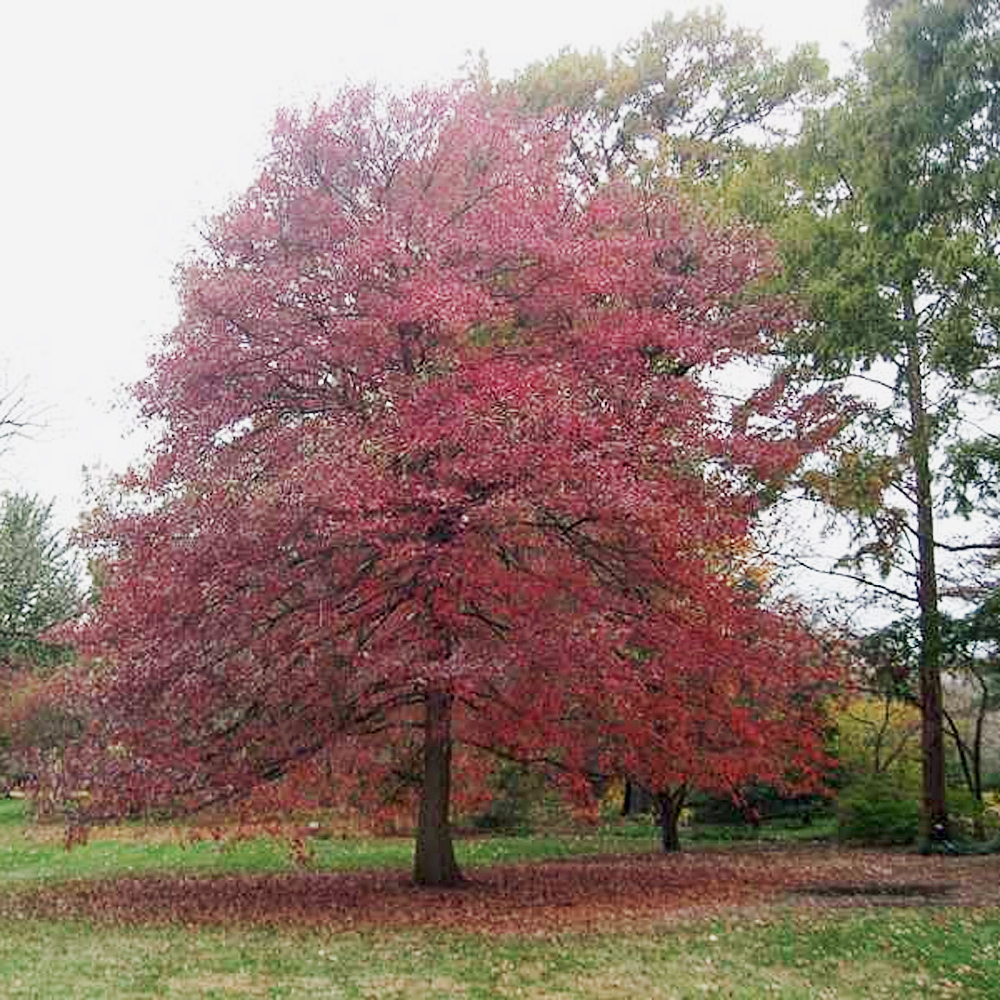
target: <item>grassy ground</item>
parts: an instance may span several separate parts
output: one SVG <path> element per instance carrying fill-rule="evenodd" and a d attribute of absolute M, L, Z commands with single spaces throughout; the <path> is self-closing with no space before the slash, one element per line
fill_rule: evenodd
<path fill-rule="evenodd" d="M 0 799 L 0 884 L 148 874 L 167 871 L 193 875 L 260 874 L 293 871 L 300 865 L 287 841 L 264 836 L 229 840 L 214 840 L 209 831 L 135 825 L 96 830 L 89 842 L 65 851 L 61 826 L 29 826 L 22 801 Z M 643 852 L 655 849 L 657 832 L 650 822 L 639 820 L 620 826 L 568 834 L 467 837 L 457 840 L 456 849 L 461 866 L 471 868 L 501 863 L 541 861 L 598 854 Z M 407 838 L 326 837 L 320 829 L 318 836 L 306 836 L 308 864 L 313 870 L 343 871 L 389 867 L 408 868 L 412 859 L 412 842 Z M 706 848 L 744 842 L 794 842 L 828 838 L 832 832 L 832 820 L 821 820 L 811 825 L 773 823 L 755 830 L 745 827 L 713 826 L 684 831 L 684 841 Z"/>
<path fill-rule="evenodd" d="M 71 917 L 42 920 L 0 916 L 0 998 L 304 998 L 582 998 L 825 998 L 1000 997 L 1000 910 L 929 906 L 833 909 L 782 904 L 633 926 L 613 915 L 596 932 L 562 932 L 558 913 L 544 930 L 499 935 L 467 929 L 348 930 L 334 921 L 319 927 L 257 924 L 121 926 Z M 262 838 L 225 847 L 211 842 L 184 847 L 165 831 L 124 830 L 66 854 L 50 833 L 25 827 L 18 806 L 0 802 L 0 892 L 31 894 L 66 879 L 98 879 L 156 872 L 216 875 L 279 872 L 292 866 L 286 848 Z M 467 866 L 649 848 L 651 844 L 640 827 L 614 833 L 562 838 L 525 837 L 463 841 L 460 850 Z M 409 865 L 411 846 L 407 841 L 312 841 L 315 864 L 328 869 Z"/>
<path fill-rule="evenodd" d="M 210 832 L 171 827 L 147 828 L 137 825 L 95 830 L 88 842 L 66 851 L 61 826 L 33 827 L 26 822 L 23 802 L 0 799 L 0 885 L 171 872 L 192 875 L 232 875 L 281 873 L 301 867 L 288 841 L 265 836 L 227 840 L 214 840 Z M 607 853 L 643 852 L 652 849 L 655 834 L 649 826 L 636 825 L 620 829 L 570 834 L 462 838 L 455 846 L 462 867 L 474 868 L 499 863 L 537 861 Z M 409 868 L 414 848 L 409 838 L 326 837 L 321 830 L 304 841 L 310 870 L 347 871 L 373 868 Z M 303 823 L 298 829 L 312 833 Z"/>
<path fill-rule="evenodd" d="M 76 922 L 23 922 L 4 928 L 0 944 L 0 995 L 13 998 L 266 997 L 408 998 L 753 998 L 996 998 L 1000 993 L 1000 914 L 882 910 L 874 912 L 772 914 L 727 922 L 702 922 L 649 932 L 492 938 L 475 934 L 344 932 L 301 929 L 174 928 L 95 929 Z"/>

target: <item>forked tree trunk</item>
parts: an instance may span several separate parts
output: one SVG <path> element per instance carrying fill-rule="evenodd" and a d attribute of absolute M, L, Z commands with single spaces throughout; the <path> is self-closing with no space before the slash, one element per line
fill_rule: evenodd
<path fill-rule="evenodd" d="M 680 851 L 679 829 L 679 821 L 686 795 L 687 785 L 680 785 L 677 789 L 670 791 L 664 791 L 656 793 L 656 799 L 661 836 L 662 849 L 664 853 L 671 853 Z"/>
<path fill-rule="evenodd" d="M 414 868 L 414 879 L 417 884 L 430 886 L 452 886 L 462 882 L 462 876 L 454 855 L 449 818 L 451 758 L 451 694 L 438 690 L 429 690 L 425 697 L 424 748 L 423 781 L 419 806 Z"/>

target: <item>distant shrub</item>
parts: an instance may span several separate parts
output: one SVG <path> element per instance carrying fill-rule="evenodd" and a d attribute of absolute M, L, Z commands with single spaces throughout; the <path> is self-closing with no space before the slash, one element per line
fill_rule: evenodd
<path fill-rule="evenodd" d="M 544 813 L 548 794 L 543 778 L 537 773 L 514 764 L 503 764 L 497 768 L 491 779 L 492 795 L 485 808 L 470 818 L 470 824 L 475 829 L 483 831 L 510 833 L 525 833 L 533 830 L 540 813 Z"/>
<path fill-rule="evenodd" d="M 1000 833 L 1000 814 L 993 805 L 988 792 L 985 801 L 979 801 L 965 788 L 949 789 L 947 802 L 954 833 L 961 836 L 982 839 L 993 839 Z"/>
<path fill-rule="evenodd" d="M 818 795 L 787 796 L 768 785 L 752 785 L 742 790 L 739 802 L 729 795 L 693 795 L 690 800 L 693 822 L 697 824 L 751 824 L 779 820 L 789 820 L 808 825 L 814 817 L 829 815 L 829 803 L 825 797 Z"/>
<path fill-rule="evenodd" d="M 838 821 L 837 831 L 838 839 L 848 842 L 883 845 L 908 845 L 914 843 L 919 835 L 920 821 L 920 809 L 918 797 L 885 775 L 874 775 L 854 783 L 842 791 L 838 799 L 837 817 Z"/>

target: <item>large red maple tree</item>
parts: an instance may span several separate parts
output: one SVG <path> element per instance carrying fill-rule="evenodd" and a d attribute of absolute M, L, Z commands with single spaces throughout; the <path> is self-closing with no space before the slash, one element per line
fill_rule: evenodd
<path fill-rule="evenodd" d="M 97 666 L 89 674 L 96 721 L 88 739 L 67 756 L 65 786 L 90 792 L 86 811 L 97 817 L 152 805 L 182 811 L 245 794 L 346 743 L 354 767 L 374 766 L 418 734 L 422 766 L 415 874 L 420 883 L 448 884 L 460 878 L 449 834 L 450 758 L 456 740 L 583 766 L 581 731 L 622 726 L 628 704 L 648 704 L 651 691 L 679 717 L 673 739 L 692 747 L 711 690 L 715 713 L 739 712 L 759 692 L 802 691 L 816 664 L 803 634 L 747 600 L 718 568 L 718 553 L 745 542 L 759 484 L 785 477 L 837 422 L 827 399 L 800 398 L 780 383 L 726 414 L 700 373 L 763 351 L 794 317 L 784 303 L 748 291 L 772 266 L 767 246 L 748 230 L 713 231 L 671 194 L 627 182 L 582 192 L 565 171 L 566 139 L 557 129 L 461 88 L 394 96 L 362 87 L 345 91 L 330 107 L 280 118 L 260 178 L 210 229 L 206 250 L 180 273 L 181 318 L 137 391 L 146 417 L 161 434 L 147 466 L 125 478 L 121 500 L 94 517 L 90 539 L 107 567 L 99 605 L 78 638 Z M 648 725 L 629 720 L 629 746 L 665 746 L 660 710 Z M 789 738 L 801 719 L 769 713 L 770 723 Z M 779 620 L 784 636 L 780 658 L 765 650 Z M 736 735 L 716 760 L 733 759 L 746 749 Z M 750 738 L 757 746 L 775 737 L 759 720 Z M 788 738 L 774 747 L 787 766 Z"/>

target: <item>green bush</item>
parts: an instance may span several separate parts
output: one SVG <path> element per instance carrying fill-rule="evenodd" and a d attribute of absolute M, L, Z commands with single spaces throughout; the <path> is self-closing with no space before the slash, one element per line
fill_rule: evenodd
<path fill-rule="evenodd" d="M 920 807 L 918 798 L 913 792 L 900 787 L 894 780 L 883 775 L 876 775 L 861 780 L 844 789 L 838 800 L 837 816 L 838 820 L 837 835 L 839 840 L 847 842 L 878 845 L 908 845 L 916 842 L 920 827 Z"/>
<path fill-rule="evenodd" d="M 791 820 L 807 825 L 816 817 L 829 816 L 829 803 L 824 797 L 817 795 L 785 796 L 769 785 L 751 785 L 742 790 L 744 804 L 736 803 L 731 795 L 694 794 L 689 799 L 693 822 L 697 824 L 718 824 L 735 825 L 752 823 L 750 816 L 756 816 L 758 821 Z"/>
<path fill-rule="evenodd" d="M 1000 816 L 990 807 L 990 803 L 976 800 L 966 788 L 949 789 L 947 802 L 954 834 L 963 837 L 980 837 L 986 839 L 994 839 L 1000 832 Z"/>
<path fill-rule="evenodd" d="M 502 764 L 492 777 L 493 794 L 486 808 L 471 817 L 471 825 L 474 829 L 486 832 L 527 833 L 533 829 L 540 813 L 544 811 L 547 790 L 541 775 L 517 764 Z"/>

